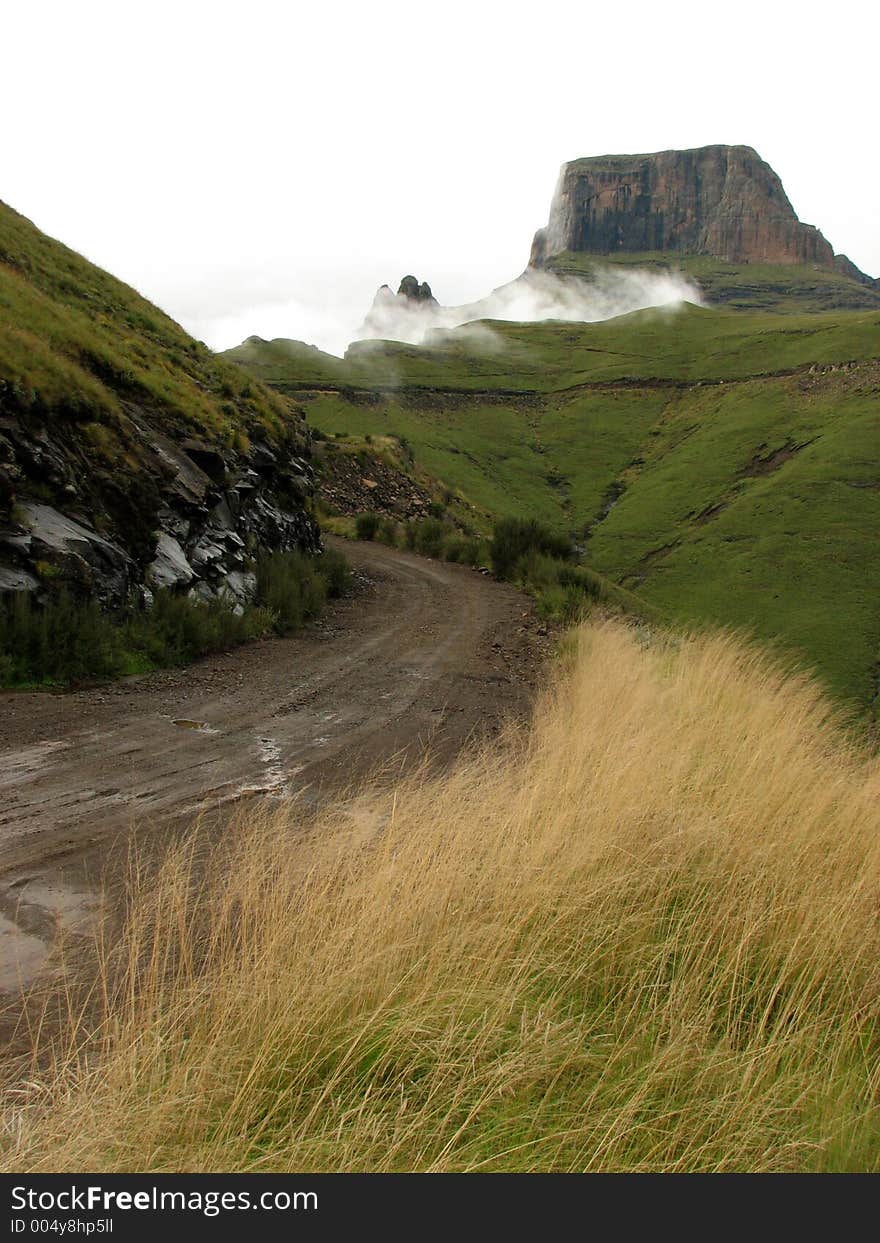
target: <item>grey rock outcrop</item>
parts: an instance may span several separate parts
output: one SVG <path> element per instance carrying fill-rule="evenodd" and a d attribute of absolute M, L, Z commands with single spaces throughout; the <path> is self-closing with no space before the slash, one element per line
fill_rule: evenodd
<path fill-rule="evenodd" d="M 166 531 L 161 531 L 158 535 L 155 558 L 146 569 L 145 582 L 151 588 L 175 588 L 185 586 L 192 582 L 195 572 L 189 563 L 181 545 L 175 537 Z"/>
<path fill-rule="evenodd" d="M 434 297 L 430 285 L 426 282 L 420 283 L 413 275 L 406 275 L 401 280 L 397 294 L 398 299 L 402 297 L 412 301 L 438 305 L 437 301 Z"/>
<path fill-rule="evenodd" d="M 149 600 L 157 588 L 194 592 L 203 598 L 225 598 L 242 608 L 256 588 L 251 562 L 263 551 L 318 550 L 321 538 L 308 506 L 314 483 L 304 437 L 287 448 L 256 442 L 243 451 L 225 451 L 198 440 L 177 441 L 158 431 L 138 408 L 128 408 L 128 427 L 144 464 L 138 494 L 114 505 L 113 481 L 97 478 L 65 444 L 54 439 L 42 425 L 27 426 L 23 420 L 7 417 L 0 420 L 0 483 L 11 495 L 7 521 L 0 523 L 0 596 L 22 591 L 38 593 L 63 586 L 79 597 L 95 598 L 106 608 L 117 608 L 132 598 Z M 32 499 L 33 494 L 50 495 L 53 503 Z"/>
<path fill-rule="evenodd" d="M 93 529 L 46 504 L 24 502 L 18 506 L 16 528 L 0 532 L 0 558 L 4 562 L 6 590 L 34 590 L 41 581 L 62 580 L 79 594 L 96 597 L 106 607 L 116 607 L 126 601 L 136 576 L 134 561 L 120 546 L 104 538 Z"/>
<path fill-rule="evenodd" d="M 112 608 L 130 599 L 148 601 L 155 589 L 191 590 L 197 583 L 216 596 L 230 574 L 244 575 L 261 552 L 319 547 L 319 533 L 311 511 L 310 441 L 303 410 L 212 352 L 134 290 L 44 233 L 0 202 L 0 304 L 10 311 L 0 315 L 0 594 L 28 591 L 43 597 L 59 587 Z M 236 578 L 232 590 L 236 598 L 247 588 L 247 579 Z"/>

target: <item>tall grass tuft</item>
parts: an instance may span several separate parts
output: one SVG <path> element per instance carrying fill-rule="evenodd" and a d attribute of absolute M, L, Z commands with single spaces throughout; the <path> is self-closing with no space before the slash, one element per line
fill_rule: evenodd
<path fill-rule="evenodd" d="M 776 1170 L 880 1169 L 880 922 L 880 767 L 845 734 L 816 687 L 726 635 L 663 640 L 617 621 L 573 630 L 562 668 L 538 704 L 532 727 L 467 756 L 441 778 L 418 775 L 307 819 L 301 808 L 242 812 L 235 830 L 203 853 L 197 838 L 171 852 L 157 881 L 136 881 L 123 941 L 102 955 L 101 1014 L 72 1022 L 49 1067 L 26 1070 L 7 1096 L 4 1168 L 20 1170 Z"/>
<path fill-rule="evenodd" d="M 328 592 L 327 580 L 320 572 L 314 560 L 296 552 L 268 555 L 257 563 L 256 603 L 268 610 L 274 621 L 274 627 L 281 635 L 295 633 L 308 621 L 319 614 L 326 600 Z"/>

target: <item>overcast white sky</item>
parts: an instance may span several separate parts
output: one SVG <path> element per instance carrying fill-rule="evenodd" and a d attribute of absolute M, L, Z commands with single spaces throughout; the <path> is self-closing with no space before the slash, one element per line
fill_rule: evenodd
<path fill-rule="evenodd" d="M 0 111 L 3 118 L 1 198 L 54 235 L 142 291 L 215 349 L 232 345 L 250 334 L 296 337 L 341 350 L 383 281 L 395 284 L 406 271 L 429 281 L 442 303 L 468 302 L 518 274 L 525 265 L 533 232 L 545 220 L 560 164 L 579 156 L 725 143 L 750 143 L 778 171 L 796 211 L 872 276 L 880 273 L 877 53 L 880 31 L 877 6 L 840 0 L 832 6 L 774 0 L 725 4 L 666 2 L 513 4 L 467 0 L 345 2 L 134 0 L 28 0 L 4 7 Z"/>

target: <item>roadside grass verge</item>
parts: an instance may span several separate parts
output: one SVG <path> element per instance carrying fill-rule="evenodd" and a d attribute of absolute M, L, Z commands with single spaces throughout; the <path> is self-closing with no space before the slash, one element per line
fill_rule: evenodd
<path fill-rule="evenodd" d="M 133 870 L 130 916 L 122 940 L 103 946 L 101 982 L 82 1010 L 72 1004 L 66 1040 L 56 1041 L 49 1064 L 21 1067 L 6 1086 L 2 1167 L 8 1170 L 190 1171 L 839 1171 L 880 1169 L 880 925 L 880 767 L 848 739 L 816 685 L 725 634 L 672 638 L 609 620 L 575 630 L 530 726 L 464 758 L 441 778 L 421 774 L 309 817 L 301 805 L 242 810 L 234 830 L 203 848 L 197 835 L 171 852 L 157 880 Z"/>
<path fill-rule="evenodd" d="M 433 515 L 405 520 L 374 511 L 366 511 L 352 518 L 322 517 L 321 524 L 324 529 L 351 539 L 379 542 L 387 546 L 416 552 L 426 557 L 479 567 L 487 567 L 489 563 L 489 546 L 487 541 L 471 531 L 464 530 L 450 521 L 443 507 L 438 505 L 439 516 Z"/>
<path fill-rule="evenodd" d="M 104 614 L 95 602 L 77 601 L 64 591 L 37 605 L 23 592 L 0 604 L 0 687 L 67 686 L 93 679 L 110 679 L 155 668 L 185 665 L 202 656 L 229 650 L 261 635 L 294 633 L 320 612 L 327 598 L 343 595 L 350 585 L 350 569 L 340 553 L 328 548 L 318 558 L 296 553 L 267 554 L 256 563 L 256 591 L 253 603 L 242 612 L 226 600 L 201 601 L 165 589 L 156 593 L 152 608 Z"/>

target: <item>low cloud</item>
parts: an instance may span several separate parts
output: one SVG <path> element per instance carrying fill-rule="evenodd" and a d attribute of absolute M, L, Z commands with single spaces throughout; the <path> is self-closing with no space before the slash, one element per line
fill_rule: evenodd
<path fill-rule="evenodd" d="M 445 331 L 455 328 L 459 342 L 466 332 L 469 344 L 484 354 L 502 349 L 504 340 L 481 320 L 533 321 L 556 320 L 594 322 L 648 307 L 674 307 L 686 302 L 701 303 L 700 291 L 680 274 L 604 265 L 596 267 L 588 280 L 531 270 L 479 300 L 454 306 L 442 306 L 434 302 L 413 302 L 395 295 L 385 286 L 364 319 L 365 289 L 376 276 L 358 271 L 327 285 L 326 274 L 283 272 L 285 285 L 297 287 L 296 299 L 273 289 L 278 274 L 229 272 L 220 273 L 207 289 L 209 312 L 203 309 L 204 296 L 179 298 L 170 308 L 187 330 L 216 349 L 227 349 L 254 334 L 265 339 L 287 338 L 312 344 L 341 357 L 349 344 L 357 340 L 384 339 L 429 347 L 442 342 Z"/>
<path fill-rule="evenodd" d="M 701 292 L 681 274 L 607 265 L 597 267 L 589 280 L 532 270 L 477 302 L 454 307 L 415 301 L 391 294 L 387 288 L 379 293 L 359 332 L 358 339 L 381 339 L 428 346 L 440 339 L 437 331 L 471 325 L 475 343 L 486 349 L 498 348 L 499 337 L 478 321 L 497 320 L 520 322 L 563 321 L 596 322 L 641 309 L 675 307 L 687 302 L 702 304 Z"/>

